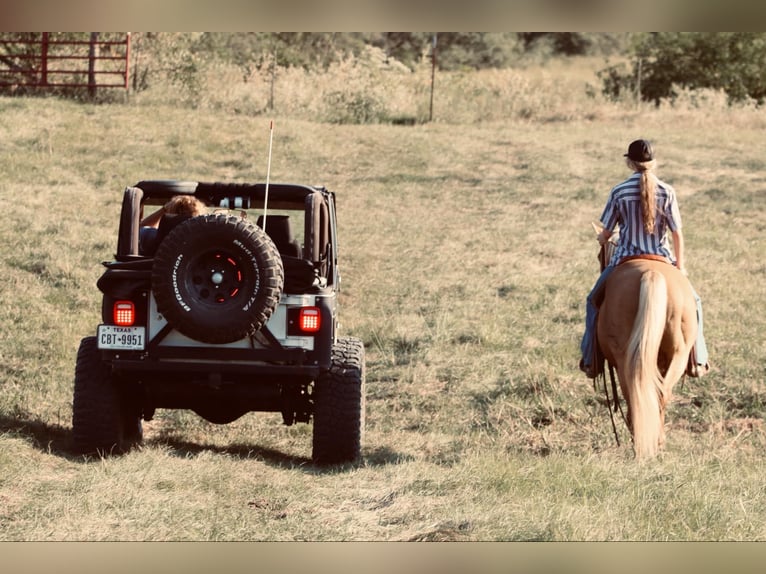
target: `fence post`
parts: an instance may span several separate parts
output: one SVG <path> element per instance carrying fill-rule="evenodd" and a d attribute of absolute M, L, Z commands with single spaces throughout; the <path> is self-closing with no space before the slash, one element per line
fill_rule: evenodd
<path fill-rule="evenodd" d="M 436 58 L 437 34 L 434 32 L 432 42 L 432 59 L 431 82 L 431 88 L 429 110 L 429 122 L 431 122 L 433 117 L 433 108 L 434 86 L 435 80 Z"/>
<path fill-rule="evenodd" d="M 98 40 L 99 32 L 90 32 L 90 41 L 88 63 L 88 93 L 91 98 L 96 95 L 96 73 L 95 75 L 96 60 L 98 56 Z"/>
<path fill-rule="evenodd" d="M 125 51 L 125 66 L 124 83 L 124 87 L 126 91 L 129 89 L 130 63 L 131 37 L 131 33 L 127 31 L 125 42 L 126 46 Z"/>
<path fill-rule="evenodd" d="M 47 86 L 47 60 L 48 52 L 49 32 L 42 32 L 41 51 L 41 86 Z"/>

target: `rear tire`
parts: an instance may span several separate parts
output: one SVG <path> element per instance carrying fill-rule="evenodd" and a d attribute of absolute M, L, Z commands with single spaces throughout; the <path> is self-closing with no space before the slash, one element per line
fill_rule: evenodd
<path fill-rule="evenodd" d="M 318 377 L 314 390 L 314 419 L 312 460 L 317 465 L 352 463 L 360 460 L 365 413 L 365 365 L 364 346 L 360 340 L 353 338 L 340 338 L 333 347 L 331 365 L 330 369 Z"/>
<path fill-rule="evenodd" d="M 86 337 L 81 342 L 78 352 L 75 373 L 73 405 L 73 437 L 75 449 L 82 453 L 97 453 L 101 455 L 124 452 L 142 441 L 142 430 L 141 415 L 139 409 L 126 399 L 120 387 L 113 378 L 108 365 L 103 362 L 97 346 L 96 337 Z"/>
<path fill-rule="evenodd" d="M 215 344 L 230 343 L 254 334 L 265 324 L 279 304 L 284 282 L 284 272 L 281 258 L 271 239 L 259 228 L 245 220 L 237 217 L 219 214 L 194 217 L 176 226 L 160 244 L 154 258 L 152 277 L 152 287 L 159 311 L 173 327 L 183 334 L 195 340 Z"/>

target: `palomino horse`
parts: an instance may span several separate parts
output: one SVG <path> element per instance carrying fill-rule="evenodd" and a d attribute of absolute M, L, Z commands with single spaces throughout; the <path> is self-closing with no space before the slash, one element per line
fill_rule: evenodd
<path fill-rule="evenodd" d="M 673 387 L 684 375 L 697 332 L 697 320 L 695 300 L 690 283 L 678 269 L 668 262 L 638 258 L 622 262 L 610 274 L 604 288 L 604 298 L 599 311 L 597 329 L 598 344 L 605 358 L 616 370 L 622 392 L 627 404 L 627 422 L 633 437 L 634 449 L 638 459 L 650 458 L 658 453 L 664 442 L 664 420 L 666 408 L 671 399 Z"/>

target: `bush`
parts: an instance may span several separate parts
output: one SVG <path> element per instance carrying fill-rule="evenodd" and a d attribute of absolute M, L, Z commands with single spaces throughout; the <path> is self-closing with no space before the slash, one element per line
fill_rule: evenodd
<path fill-rule="evenodd" d="M 387 115 L 384 104 L 373 94 L 360 90 L 336 90 L 325 94 L 324 101 L 327 108 L 324 120 L 330 123 L 347 124 L 360 124 L 379 123 L 385 121 Z"/>
<path fill-rule="evenodd" d="M 640 84 L 641 99 L 659 104 L 662 99 L 677 97 L 679 89 L 703 89 L 724 90 L 730 102 L 740 102 L 751 98 L 761 104 L 766 97 L 766 79 L 762 72 L 766 64 L 766 33 L 654 33 L 641 36 L 632 51 L 632 66 L 622 64 L 609 67 L 599 73 L 605 95 L 617 100 L 628 92 L 634 93 Z"/>

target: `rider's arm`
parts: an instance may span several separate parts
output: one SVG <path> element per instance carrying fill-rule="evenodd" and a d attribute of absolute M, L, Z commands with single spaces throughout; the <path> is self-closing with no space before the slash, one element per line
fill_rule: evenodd
<path fill-rule="evenodd" d="M 165 207 L 163 206 L 153 213 L 143 219 L 140 223 L 141 226 L 153 227 L 157 228 L 162 217 L 165 213 Z"/>
<path fill-rule="evenodd" d="M 676 259 L 676 266 L 682 273 L 686 274 L 684 255 L 684 241 L 683 234 L 680 228 L 672 232 L 672 237 L 673 243 Z"/>
<path fill-rule="evenodd" d="M 597 239 L 598 239 L 599 244 L 603 246 L 608 240 L 612 235 L 612 231 L 610 231 L 606 228 L 604 228 L 598 235 Z"/>

